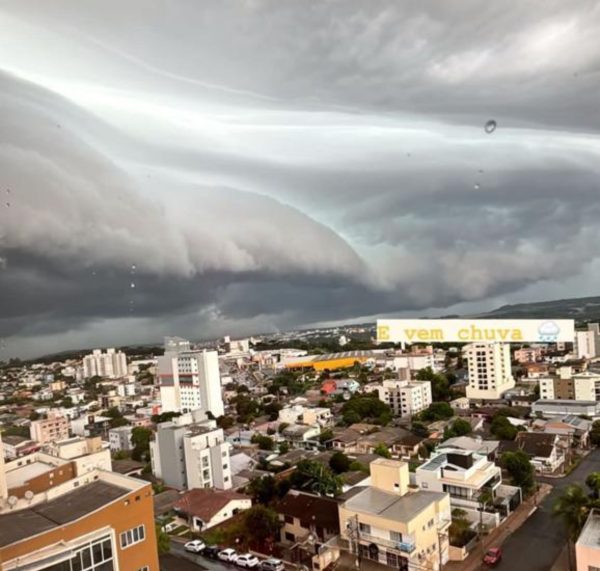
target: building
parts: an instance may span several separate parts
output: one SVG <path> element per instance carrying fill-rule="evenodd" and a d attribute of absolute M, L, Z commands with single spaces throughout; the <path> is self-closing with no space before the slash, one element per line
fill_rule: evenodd
<path fill-rule="evenodd" d="M 501 343 L 472 343 L 464 347 L 463 352 L 467 361 L 469 382 L 465 395 L 470 399 L 481 400 L 496 400 L 501 398 L 503 393 L 515 386 L 515 382 L 511 372 L 510 345 Z"/>
<path fill-rule="evenodd" d="M 51 473 L 63 472 L 61 478 L 36 479 L 37 486 L 21 497 L 12 494 L 7 482 L 7 476 L 0 449 L 0 568 L 4 571 L 23 570 L 40 571 L 81 569 L 87 571 L 159 571 L 155 532 L 151 484 L 144 481 L 96 469 L 79 476 L 68 471 L 68 465 L 57 465 Z M 34 478 L 38 465 L 26 464 L 9 472 L 14 489 L 19 489 L 24 481 Z"/>
<path fill-rule="evenodd" d="M 578 359 L 591 359 L 600 355 L 598 350 L 599 348 L 600 337 L 598 328 L 600 324 L 594 323 L 596 324 L 588 324 L 588 329 L 584 331 L 575 331 L 574 348 L 574 353 Z"/>
<path fill-rule="evenodd" d="M 14 435 L 12 436 L 4 436 L 3 439 L 4 443 L 3 452 L 7 460 L 11 460 L 17 458 L 27 455 L 39 450 L 40 444 L 22 436 Z"/>
<path fill-rule="evenodd" d="M 328 426 L 333 424 L 333 417 L 329 408 L 323 407 L 305 407 L 301 405 L 295 405 L 291 406 L 287 406 L 281 409 L 278 414 L 278 420 L 283 423 L 292 424 L 299 423 L 311 426 L 316 425 L 323 427 Z"/>
<path fill-rule="evenodd" d="M 224 411 L 221 390 L 221 382 L 218 355 L 217 351 L 194 351 L 184 350 L 190 343 L 178 338 L 168 338 L 165 342 L 165 354 L 157 359 L 157 367 L 162 407 L 162 412 L 188 412 L 200 409 L 205 413 L 210 412 L 216 417 L 223 415 Z"/>
<path fill-rule="evenodd" d="M 93 414 L 87 414 L 71 420 L 70 425 L 71 431 L 74 435 L 83 437 L 100 436 L 106 439 L 109 431 L 111 418 L 105 416 Z"/>
<path fill-rule="evenodd" d="M 576 571 L 594 571 L 600 568 L 600 510 L 592 509 L 578 538 L 575 545 Z"/>
<path fill-rule="evenodd" d="M 133 427 L 131 426 L 122 426 L 120 427 L 113 428 L 108 431 L 110 450 L 114 452 L 121 451 L 129 451 L 133 449 L 131 438 Z"/>
<path fill-rule="evenodd" d="M 394 415 L 399 416 L 411 416 L 420 412 L 428 407 L 432 401 L 431 381 L 384 380 L 381 387 L 378 387 L 379 399 L 390 406 Z"/>
<path fill-rule="evenodd" d="M 127 375 L 127 362 L 125 353 L 120 351 L 118 352 L 113 348 L 108 348 L 104 354 L 100 349 L 93 350 L 92 354 L 86 355 L 83 359 L 83 375 L 86 380 L 95 376 L 106 378 L 114 379 L 123 377 Z"/>
<path fill-rule="evenodd" d="M 50 456 L 73 462 L 75 466 L 75 471 L 79 475 L 98 469 L 108 471 L 112 471 L 112 462 L 109 448 L 105 446 L 101 438 L 97 437 L 74 437 L 59 441 L 50 443 L 43 448 L 44 453 Z"/>
<path fill-rule="evenodd" d="M 573 378 L 549 377 L 539 377 L 540 399 L 547 400 L 575 400 L 575 390 Z"/>
<path fill-rule="evenodd" d="M 179 489 L 207 488 L 230 489 L 232 485 L 229 457 L 229 446 L 225 441 L 223 430 L 217 427 L 214 420 L 196 420 L 203 415 L 200 411 L 199 415 L 189 414 L 176 417 L 172 421 L 158 424 L 155 438 L 150 444 L 150 450 L 152 470 L 155 476 L 163 480 L 167 486 Z"/>
<path fill-rule="evenodd" d="M 370 463 L 371 485 L 339 503 L 339 519 L 342 538 L 348 542 L 351 550 L 363 559 L 369 559 L 400 570 L 419 569 L 439 570 L 449 557 L 449 547 L 446 532 L 451 522 L 450 496 L 446 493 L 423 490 L 413 491 L 409 489 L 409 471 L 407 463 L 383 458 Z"/>
<path fill-rule="evenodd" d="M 196 532 L 200 532 L 220 524 L 243 510 L 249 509 L 252 505 L 252 500 L 249 496 L 228 490 L 202 489 L 193 489 L 181 496 L 174 504 L 173 508 L 179 517 L 185 521 L 180 522 L 187 525 Z"/>
<path fill-rule="evenodd" d="M 528 456 L 537 473 L 556 473 L 565 462 L 565 450 L 559 447 L 560 435 L 553 433 L 519 432 L 513 444 L 519 450 L 523 450 Z"/>
<path fill-rule="evenodd" d="M 547 377 L 539 379 L 540 393 L 540 398 L 546 400 L 600 401 L 600 374 L 592 372 L 586 371 L 580 373 L 555 377 Z"/>
<path fill-rule="evenodd" d="M 488 459 L 488 455 L 461 448 L 453 448 L 445 447 L 443 451 L 433 455 L 429 460 L 417 468 L 415 473 L 416 483 L 421 489 L 440 492 L 445 492 L 449 494 L 452 508 L 468 509 L 476 511 L 479 507 L 479 498 L 483 491 L 488 491 L 494 496 L 496 490 L 502 482 L 501 469 Z"/>
<path fill-rule="evenodd" d="M 416 353 L 398 354 L 393 357 L 391 365 L 393 369 L 397 371 L 403 369 L 414 371 L 416 371 L 427 368 L 430 368 L 435 371 L 439 369 L 438 368 L 433 352 L 427 352 L 423 353 Z"/>
<path fill-rule="evenodd" d="M 47 418 L 43 419 L 39 419 L 31 422 L 30 427 L 30 438 L 42 445 L 52 441 L 61 440 L 69 437 L 70 425 L 70 421 L 63 416 L 57 415 L 50 411 Z"/>
<path fill-rule="evenodd" d="M 332 370 L 351 367 L 357 362 L 361 364 L 374 360 L 376 354 L 371 351 L 347 351 L 347 352 L 319 355 L 306 355 L 300 358 L 296 357 L 285 359 L 284 366 L 289 369 L 298 369 L 311 368 L 317 371 Z"/>
<path fill-rule="evenodd" d="M 521 364 L 535 363 L 541 360 L 545 352 L 545 348 L 537 346 L 532 347 L 526 347 L 518 349 L 514 353 L 514 359 Z"/>
<path fill-rule="evenodd" d="M 592 418 L 600 417 L 600 403 L 596 401 L 555 400 L 546 400 L 540 399 L 532 404 L 531 410 L 534 415 L 545 417 L 550 417 L 570 415 L 581 415 Z"/>

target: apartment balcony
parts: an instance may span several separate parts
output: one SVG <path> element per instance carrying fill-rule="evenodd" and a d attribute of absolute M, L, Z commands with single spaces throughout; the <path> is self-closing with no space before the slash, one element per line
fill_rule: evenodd
<path fill-rule="evenodd" d="M 416 547 L 413 541 L 407 540 L 398 542 L 378 536 L 375 536 L 360 532 L 360 540 L 371 543 L 375 543 L 376 545 L 394 549 L 401 552 L 409 554 L 415 551 Z"/>

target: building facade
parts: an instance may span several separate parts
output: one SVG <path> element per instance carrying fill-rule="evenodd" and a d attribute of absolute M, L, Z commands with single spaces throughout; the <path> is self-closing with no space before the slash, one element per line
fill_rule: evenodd
<path fill-rule="evenodd" d="M 70 421 L 65 417 L 58 415 L 49 414 L 47 418 L 43 419 L 39 419 L 31 422 L 30 427 L 30 438 L 42 445 L 53 441 L 62 440 L 69 437 L 70 425 Z"/>
<path fill-rule="evenodd" d="M 99 349 L 93 351 L 91 355 L 86 355 L 83 359 L 83 374 L 84 378 L 88 379 L 95 376 L 114 379 L 123 377 L 127 375 L 127 362 L 125 353 L 121 352 L 117 352 L 114 348 L 108 348 L 105 354 Z"/>
<path fill-rule="evenodd" d="M 600 536 L 600 511 L 594 508 L 590 513 L 575 545 L 576 567 L 576 571 L 595 571 L 600 568 L 600 543 L 598 539 Z"/>
<path fill-rule="evenodd" d="M 469 383 L 466 390 L 466 396 L 471 399 L 480 400 L 496 400 L 501 398 L 503 393 L 515 386 L 515 382 L 511 372 L 511 366 L 510 345 L 501 343 L 473 343 L 464 347 L 463 353 L 467 359 Z"/>
<path fill-rule="evenodd" d="M 108 434 L 109 438 L 110 450 L 114 452 L 121 451 L 129 451 L 133 449 L 131 438 L 133 427 L 131 426 L 121 426 L 109 430 Z"/>
<path fill-rule="evenodd" d="M 225 441 L 223 430 L 217 427 L 215 421 L 209 420 L 195 421 L 191 413 L 158 425 L 155 440 L 150 443 L 151 464 L 154 475 L 164 481 L 166 485 L 179 489 L 209 488 L 230 489 L 232 485 L 231 470 L 229 459 L 229 445 Z"/>
<path fill-rule="evenodd" d="M 210 412 L 216 417 L 223 415 L 224 411 L 221 390 L 221 381 L 219 368 L 218 353 L 214 351 L 165 351 L 164 355 L 158 358 L 157 368 L 160 385 L 160 393 L 163 412 L 188 412 L 194 410 L 201 409 L 205 412 Z"/>
<path fill-rule="evenodd" d="M 394 415 L 399 416 L 410 416 L 418 413 L 427 408 L 432 403 L 432 398 L 431 381 L 388 380 L 384 380 L 381 387 L 378 388 L 379 399 L 390 406 Z"/>

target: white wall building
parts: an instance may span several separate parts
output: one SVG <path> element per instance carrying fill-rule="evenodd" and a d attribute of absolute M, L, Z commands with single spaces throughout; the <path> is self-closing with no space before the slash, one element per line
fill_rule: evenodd
<path fill-rule="evenodd" d="M 600 374 L 587 371 L 585 372 L 572 375 L 575 396 L 575 400 L 582 401 L 600 401 Z"/>
<path fill-rule="evenodd" d="M 114 452 L 121 451 L 129 451 L 133 449 L 131 438 L 133 427 L 131 426 L 123 426 L 119 427 L 113 428 L 108 431 L 110 450 Z"/>
<path fill-rule="evenodd" d="M 215 421 L 209 420 L 194 421 L 203 416 L 202 410 L 193 413 L 183 415 L 170 422 L 158 424 L 155 440 L 150 443 L 151 463 L 154 475 L 163 480 L 167 485 L 178 489 L 209 488 L 229 489 L 232 485 L 229 457 L 229 444 L 225 442 L 223 430 L 217 427 Z"/>
<path fill-rule="evenodd" d="M 411 416 L 427 408 L 432 403 L 432 398 L 431 381 L 388 380 L 384 380 L 382 384 L 378 389 L 379 399 L 390 406 L 395 416 Z"/>
<path fill-rule="evenodd" d="M 417 371 L 428 367 L 435 371 L 439 368 L 433 353 L 425 353 L 423 354 L 398 354 L 393 357 L 392 362 L 392 367 L 394 370 L 405 369 L 409 369 L 415 371 Z"/>
<path fill-rule="evenodd" d="M 157 368 L 160 385 L 160 392 L 163 412 L 187 412 L 200 409 L 205 413 L 209 411 L 216 417 L 223 415 L 224 411 L 222 397 L 218 355 L 216 351 L 204 351 L 165 351 L 164 355 L 158 358 Z"/>
<path fill-rule="evenodd" d="M 493 400 L 500 399 L 505 392 L 515 386 L 515 382 L 511 372 L 511 364 L 510 345 L 501 343 L 475 343 L 464 346 L 463 353 L 467 359 L 469 383 L 465 395 L 470 399 Z"/>
<path fill-rule="evenodd" d="M 114 348 L 108 348 L 105 354 L 99 349 L 94 350 L 91 355 L 86 355 L 83 359 L 83 376 L 87 379 L 96 376 L 107 378 L 120 378 L 127 375 L 127 364 L 126 355 L 122 352 L 116 352 Z"/>
<path fill-rule="evenodd" d="M 596 357 L 596 334 L 594 330 L 589 330 L 585 331 L 576 331 L 574 343 L 574 351 L 578 359 L 584 358 L 589 359 Z"/>

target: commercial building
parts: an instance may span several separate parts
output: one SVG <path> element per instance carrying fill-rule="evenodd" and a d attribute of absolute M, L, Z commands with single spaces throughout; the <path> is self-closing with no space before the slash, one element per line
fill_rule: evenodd
<path fill-rule="evenodd" d="M 594 571 L 600 568 L 600 510 L 592 509 L 575 545 L 576 567 L 576 571 Z"/>
<path fill-rule="evenodd" d="M 546 400 L 540 399 L 532 404 L 531 410 L 533 415 L 539 415 L 543 417 L 553 417 L 569 415 L 583 415 L 592 418 L 600 417 L 600 403 L 596 401 L 555 400 Z"/>
<path fill-rule="evenodd" d="M 123 377 L 127 375 L 127 362 L 125 353 L 121 352 L 117 352 L 114 348 L 108 348 L 104 354 L 100 349 L 93 350 L 92 354 L 86 355 L 83 359 L 83 376 L 87 379 L 96 376 L 113 379 Z"/>
<path fill-rule="evenodd" d="M 70 422 L 67 418 L 50 411 L 47 418 L 32 421 L 30 425 L 30 438 L 42 445 L 52 441 L 62 440 L 69 437 Z"/>
<path fill-rule="evenodd" d="M 311 368 L 317 371 L 321 371 L 326 369 L 331 370 L 342 368 L 352 367 L 356 362 L 364 364 L 371 360 L 374 360 L 376 353 L 369 351 L 350 351 L 346 352 L 320 355 L 307 355 L 300 357 L 296 357 L 285 359 L 284 366 L 289 369 L 296 369 Z"/>
<path fill-rule="evenodd" d="M 587 371 L 575 374 L 565 377 L 547 377 L 539 379 L 540 393 L 540 398 L 546 400 L 555 400 L 600 401 L 600 374 L 592 372 Z"/>
<path fill-rule="evenodd" d="M 187 412 L 200 409 L 205 413 L 210 412 L 216 417 L 223 415 L 224 411 L 221 390 L 221 384 L 218 355 L 217 351 L 189 351 L 189 342 L 178 338 L 166 338 L 164 355 L 158 358 L 157 366 L 162 406 L 162 412 Z"/>
<path fill-rule="evenodd" d="M 120 451 L 129 451 L 133 449 L 131 438 L 133 427 L 131 426 L 121 426 L 109 430 L 108 434 L 109 438 L 110 450 L 115 452 Z"/>
<path fill-rule="evenodd" d="M 378 391 L 379 399 L 390 406 L 394 415 L 399 416 L 410 416 L 418 413 L 427 408 L 432 403 L 432 398 L 431 381 L 384 380 L 382 386 L 378 387 Z"/>
<path fill-rule="evenodd" d="M 151 485 L 144 481 L 96 469 L 81 475 L 73 475 L 68 464 L 58 464 L 49 473 L 55 476 L 36 480 L 37 487 L 28 490 L 23 496 L 13 495 L 12 491 L 21 488 L 21 481 L 34 479 L 38 465 L 26 464 L 9 472 L 13 488 L 8 488 L 6 468 L 2 460 L 2 444 L 0 439 L 0 570 L 7 571 L 27 570 L 36 571 L 80 570 L 85 571 L 159 571 L 152 499 Z"/>
<path fill-rule="evenodd" d="M 223 430 L 217 427 L 214 420 L 201 420 L 202 414 L 199 410 L 197 415 L 187 414 L 174 418 L 171 422 L 159 423 L 155 438 L 150 444 L 151 464 L 154 475 L 164 481 L 167 486 L 179 489 L 208 488 L 229 489 L 232 485 L 229 458 L 229 446 L 225 441 Z"/>
<path fill-rule="evenodd" d="M 439 570 L 449 557 L 449 547 L 446 533 L 451 521 L 450 497 L 447 493 L 424 490 L 413 491 L 409 490 L 409 471 L 407 463 L 383 458 L 370 463 L 372 484 L 339 504 L 339 519 L 342 538 L 349 542 L 351 550 L 361 557 L 401 570 L 418 569 Z"/>
<path fill-rule="evenodd" d="M 503 393 L 515 386 L 515 382 L 511 372 L 510 345 L 501 343 L 475 343 L 464 346 L 463 353 L 467 359 L 469 383 L 466 390 L 466 395 L 469 399 L 482 400 L 496 400 L 501 398 Z"/>

